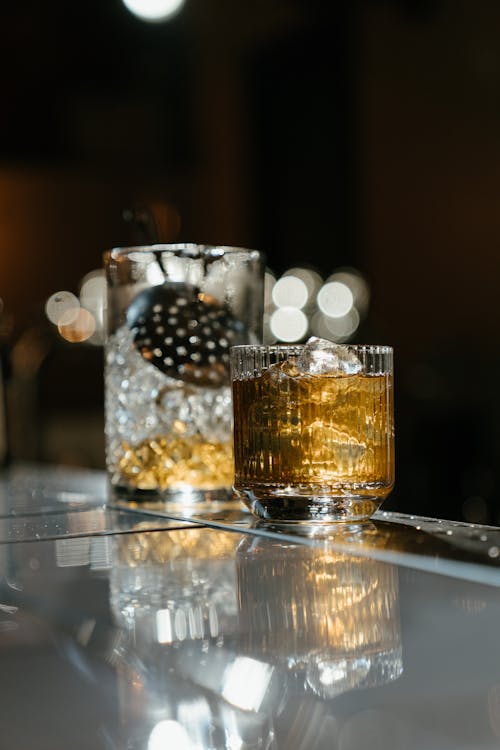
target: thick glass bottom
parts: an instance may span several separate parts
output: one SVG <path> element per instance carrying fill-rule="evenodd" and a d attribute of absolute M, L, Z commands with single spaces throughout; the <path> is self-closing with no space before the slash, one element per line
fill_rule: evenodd
<path fill-rule="evenodd" d="M 337 494 L 315 494 L 312 489 L 279 488 L 262 486 L 246 486 L 236 485 L 234 489 L 239 498 L 249 509 L 253 515 L 262 520 L 284 523 L 320 523 L 353 522 L 368 520 L 380 506 L 390 491 L 391 487 L 376 486 L 355 492 L 342 491 Z"/>
<path fill-rule="evenodd" d="M 325 699 L 331 699 L 340 694 L 356 688 L 378 687 L 394 681 L 400 677 L 403 672 L 402 650 L 400 645 L 393 649 L 376 653 L 362 653 L 341 655 L 325 653 L 317 655 L 307 667 L 305 674 L 305 681 L 308 688 L 315 694 Z"/>
<path fill-rule="evenodd" d="M 141 504 L 152 504 L 157 503 L 174 508 L 198 507 L 206 504 L 225 503 L 236 499 L 231 488 L 203 489 L 185 487 L 174 489 L 164 489 L 145 490 L 123 485 L 110 484 L 110 497 L 115 500 Z"/>

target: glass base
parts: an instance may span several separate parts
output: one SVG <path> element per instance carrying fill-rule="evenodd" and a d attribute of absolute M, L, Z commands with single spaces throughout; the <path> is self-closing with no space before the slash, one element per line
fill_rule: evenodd
<path fill-rule="evenodd" d="M 225 503 L 230 502 L 234 503 L 237 499 L 231 488 L 202 489 L 187 487 L 163 490 L 159 489 L 151 490 L 145 490 L 123 485 L 116 485 L 110 484 L 110 496 L 112 500 L 141 504 L 159 504 L 173 508 L 197 508 L 201 505 Z"/>
<path fill-rule="evenodd" d="M 282 523 L 305 523 L 309 524 L 320 523 L 352 522 L 367 521 L 380 506 L 389 492 L 388 488 L 378 488 L 378 492 L 363 494 L 315 495 L 292 491 L 279 491 L 271 488 L 235 487 L 235 492 L 243 503 L 248 507 L 252 514 L 261 520 Z"/>
<path fill-rule="evenodd" d="M 356 688 L 369 688 L 381 686 L 397 680 L 403 674 L 402 648 L 400 646 L 389 650 L 366 655 L 361 651 L 357 654 L 338 655 L 325 653 L 316 655 L 312 662 L 307 668 L 305 674 L 305 684 L 313 693 L 324 699 L 330 700 L 340 694 Z"/>

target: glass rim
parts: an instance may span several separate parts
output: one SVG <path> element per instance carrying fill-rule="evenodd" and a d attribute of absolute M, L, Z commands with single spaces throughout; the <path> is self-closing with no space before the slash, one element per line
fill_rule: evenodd
<path fill-rule="evenodd" d="M 229 351 L 235 354 L 242 352 L 265 354 L 280 353 L 294 353 L 302 351 L 305 348 L 306 342 L 294 344 L 243 344 L 231 346 Z M 393 354 L 394 349 L 391 345 L 374 344 L 338 343 L 331 341 L 332 346 L 341 346 L 355 352 L 361 353 L 361 352 L 377 354 Z"/>
<path fill-rule="evenodd" d="M 173 243 L 145 243 L 134 245 L 130 245 L 116 246 L 108 249 L 103 252 L 104 259 L 114 259 L 122 257 L 126 257 L 132 254 L 145 255 L 149 253 L 154 253 L 166 251 L 184 251 L 186 255 L 195 258 L 213 254 L 227 255 L 240 253 L 253 254 L 257 254 L 263 258 L 263 252 L 255 248 L 251 248 L 242 246 L 219 244 L 211 244 L 192 242 L 177 242 Z"/>

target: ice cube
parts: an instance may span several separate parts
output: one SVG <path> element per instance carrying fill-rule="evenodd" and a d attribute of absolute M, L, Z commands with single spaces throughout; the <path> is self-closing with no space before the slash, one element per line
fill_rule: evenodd
<path fill-rule="evenodd" d="M 311 337 L 305 344 L 302 351 L 298 357 L 296 363 L 299 370 L 304 373 L 311 374 L 319 374 L 348 375 L 359 373 L 362 369 L 362 364 L 354 352 L 347 347 L 318 337 Z"/>
<path fill-rule="evenodd" d="M 270 365 L 269 369 L 263 375 L 274 381 L 282 380 L 287 377 L 295 378 L 301 374 L 301 372 L 296 363 L 295 358 L 292 358 L 288 360 Z"/>

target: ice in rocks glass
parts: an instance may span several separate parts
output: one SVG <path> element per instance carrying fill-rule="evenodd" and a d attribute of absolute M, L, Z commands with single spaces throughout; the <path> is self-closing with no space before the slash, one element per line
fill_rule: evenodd
<path fill-rule="evenodd" d="M 169 500 L 184 503 L 231 498 L 234 470 L 232 436 L 232 411 L 229 372 L 230 345 L 261 342 L 264 262 L 260 252 L 242 248 L 188 244 L 161 244 L 113 249 L 103 254 L 107 283 L 107 331 L 105 349 L 105 412 L 106 460 L 112 496 L 132 500 Z"/>
<path fill-rule="evenodd" d="M 337 345 L 325 340 L 312 338 L 304 345 L 236 346 L 231 350 L 231 365 L 234 417 L 235 491 L 254 514 L 262 519 L 284 522 L 358 521 L 369 518 L 394 487 L 393 353 L 391 347 L 370 345 Z"/>

